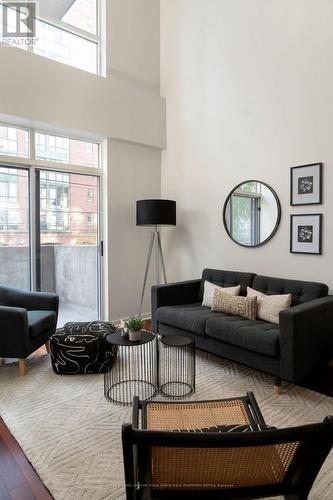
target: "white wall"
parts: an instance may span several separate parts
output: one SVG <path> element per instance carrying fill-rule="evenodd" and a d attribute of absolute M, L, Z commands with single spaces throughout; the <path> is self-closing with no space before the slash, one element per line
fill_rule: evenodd
<path fill-rule="evenodd" d="M 107 317 L 115 319 L 137 313 L 145 263 L 149 234 L 135 227 L 135 202 L 137 197 L 160 197 L 160 148 L 165 146 L 165 100 L 159 96 L 159 2 L 154 0 L 106 0 L 106 52 L 107 78 L 100 77 L 15 48 L 0 47 L 0 119 L 21 122 L 28 126 L 37 126 L 108 139 L 107 166 L 107 177 L 109 200 L 105 207 L 104 216 L 110 233 L 105 264 L 109 286 Z M 149 302 L 145 303 L 145 311 L 149 311 Z"/>
<path fill-rule="evenodd" d="M 161 191 L 160 169 L 156 166 L 160 165 L 160 150 L 134 144 L 111 140 L 108 145 L 109 167 L 108 189 L 110 204 L 108 222 L 110 255 L 108 269 L 109 288 L 110 292 L 109 301 L 110 306 L 109 317 L 114 320 L 120 318 L 139 313 L 140 300 L 150 235 L 150 230 L 136 226 L 136 200 L 147 198 L 159 198 Z M 145 314 L 150 312 L 150 288 L 154 281 L 155 276 L 151 272 L 147 284 L 143 312 Z M 151 271 L 155 270 L 153 265 Z"/>
<path fill-rule="evenodd" d="M 132 141 L 157 147 L 163 147 L 165 134 L 165 104 L 158 94 L 130 79 L 111 74 L 107 79 L 16 48 L 8 47 L 0 47 L 0 66 L 1 70 L 0 89 L 0 114 L 11 115 L 29 120 L 31 125 L 40 122 L 83 133 Z"/>
<path fill-rule="evenodd" d="M 204 267 L 241 270 L 285 277 L 323 281 L 333 287 L 332 248 L 333 200 L 332 196 L 333 174 L 333 147 L 331 122 L 333 114 L 333 58 L 333 3 L 329 0 L 231 0 L 161 0 L 161 92 L 167 99 L 167 150 L 162 153 L 162 196 L 176 199 L 178 204 L 178 227 L 165 233 L 165 240 L 170 278 L 174 280 L 199 276 Z M 269 243 L 257 249 L 246 249 L 236 245 L 227 237 L 222 224 L 222 205 L 229 191 L 241 181 L 250 178 L 265 181 L 276 190 L 282 204 L 282 220 L 278 232 Z M 324 162 L 324 205 L 294 208 L 289 206 L 289 167 L 318 161 Z M 289 253 L 289 214 L 324 212 L 323 256 L 293 255 Z"/>
<path fill-rule="evenodd" d="M 147 85 L 152 89 L 159 93 L 160 75 L 160 45 L 159 16 L 159 0 L 107 0 L 107 4 L 111 14 L 109 20 L 107 35 L 109 49 L 107 59 L 107 74 L 117 72 L 117 74 L 129 75 L 137 81 Z"/>

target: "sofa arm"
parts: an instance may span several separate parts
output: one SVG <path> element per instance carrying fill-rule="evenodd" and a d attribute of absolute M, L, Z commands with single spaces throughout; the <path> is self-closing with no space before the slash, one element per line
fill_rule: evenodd
<path fill-rule="evenodd" d="M 29 352 L 29 346 L 28 323 L 27 311 L 25 309 L 16 307 L 0 306 L 0 357 L 19 357 L 23 356 L 23 353 Z"/>
<path fill-rule="evenodd" d="M 29 310 L 50 310 L 54 311 L 58 313 L 59 302 L 59 298 L 57 294 L 52 293 L 38 292 L 32 292 L 24 291 L 7 287 L 0 287 L 0 303 L 15 307 L 23 308 Z"/>
<path fill-rule="evenodd" d="M 282 379 L 292 382 L 296 382 L 312 372 L 323 362 L 333 356 L 333 296 L 327 296 L 283 310 L 280 314 L 280 374 Z"/>
<path fill-rule="evenodd" d="M 196 280 L 191 280 L 161 285 L 152 286 L 151 291 L 151 301 L 153 329 L 157 333 L 157 326 L 156 311 L 159 306 L 178 305 L 198 302 L 201 279 L 194 279 Z"/>

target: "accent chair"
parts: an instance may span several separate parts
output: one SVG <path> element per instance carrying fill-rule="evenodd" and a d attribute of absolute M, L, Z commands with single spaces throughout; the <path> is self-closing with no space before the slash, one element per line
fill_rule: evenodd
<path fill-rule="evenodd" d="M 26 369 L 25 359 L 33 352 L 44 344 L 49 353 L 49 341 L 56 329 L 59 303 L 59 299 L 58 295 L 52 293 L 36 292 L 29 292 L 2 286 L 0 286 L 0 358 L 18 358 L 20 375 L 24 377 Z"/>

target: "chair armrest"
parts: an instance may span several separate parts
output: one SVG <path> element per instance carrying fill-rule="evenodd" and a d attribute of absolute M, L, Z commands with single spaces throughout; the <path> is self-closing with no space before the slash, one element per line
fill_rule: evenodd
<path fill-rule="evenodd" d="M 28 320 L 27 311 L 23 308 L 3 306 L 0 306 L 0 356 L 9 357 L 8 353 L 19 356 L 19 353 L 29 350 Z"/>
<path fill-rule="evenodd" d="M 333 296 L 327 296 L 317 299 L 283 310 L 280 314 L 280 375 L 282 379 L 293 382 L 298 381 L 313 371 L 323 362 L 333 356 Z"/>
<path fill-rule="evenodd" d="M 54 311 L 58 313 L 59 302 L 59 298 L 57 294 L 52 293 L 38 292 L 31 292 L 14 289 L 6 287 L 0 287 L 0 303 L 8 305 L 15 307 L 19 307 L 23 308 L 27 310 L 50 310 Z"/>
<path fill-rule="evenodd" d="M 169 305 L 178 305 L 198 302 L 201 279 L 194 279 L 196 280 L 191 280 L 161 285 L 152 286 L 151 291 L 151 306 L 152 312 L 153 330 L 157 332 L 156 308 Z"/>

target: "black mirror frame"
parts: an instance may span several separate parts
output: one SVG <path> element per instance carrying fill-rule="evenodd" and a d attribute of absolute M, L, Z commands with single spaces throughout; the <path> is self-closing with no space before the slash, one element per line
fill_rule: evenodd
<path fill-rule="evenodd" d="M 224 203 L 223 210 L 223 224 L 226 232 L 232 241 L 241 246 L 245 248 L 256 248 L 261 246 L 267 243 L 275 234 L 279 226 L 281 219 L 281 205 L 277 194 L 273 188 L 268 184 L 262 181 L 256 180 L 245 180 L 238 184 L 231 190 L 226 199 Z M 250 182 L 254 182 L 262 184 L 268 188 L 272 193 L 274 197 L 277 204 L 277 212 L 278 210 L 277 216 L 276 223 L 270 235 L 263 241 L 255 245 L 245 245 L 239 242 L 233 238 L 228 229 L 226 222 L 226 213 L 227 205 L 234 191 L 238 189 L 242 185 Z"/>

